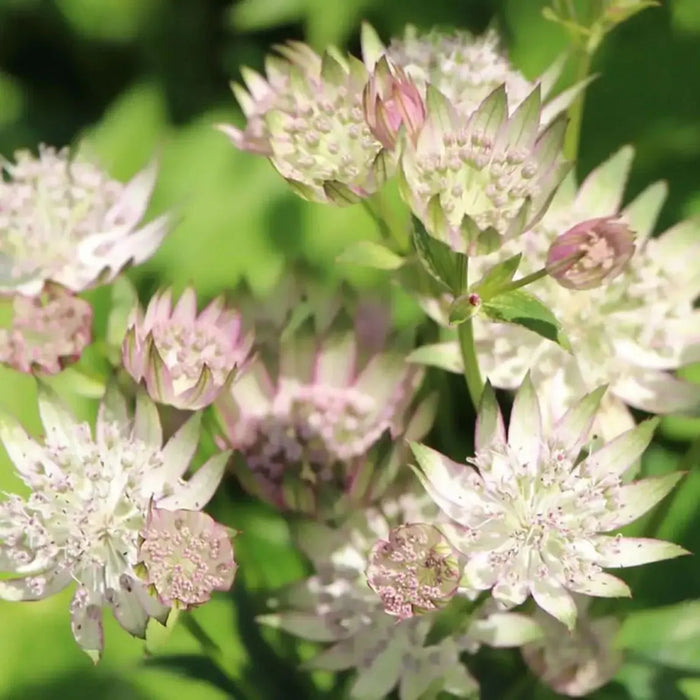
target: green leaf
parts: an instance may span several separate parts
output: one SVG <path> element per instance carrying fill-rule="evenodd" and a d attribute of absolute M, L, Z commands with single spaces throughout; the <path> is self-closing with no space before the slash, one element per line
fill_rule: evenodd
<path fill-rule="evenodd" d="M 453 251 L 450 247 L 435 238 L 428 233 L 420 220 L 413 216 L 413 232 L 412 239 L 419 258 L 423 266 L 430 275 L 455 295 L 461 295 L 466 289 L 467 258 L 464 254 Z"/>
<path fill-rule="evenodd" d="M 518 289 L 500 294 L 483 303 L 481 309 L 488 318 L 495 321 L 514 323 L 523 326 L 547 339 L 557 343 L 566 350 L 570 350 L 570 344 L 563 332 L 560 324 L 552 312 L 535 296 L 522 290 Z"/>
<path fill-rule="evenodd" d="M 654 662 L 675 668 L 700 672 L 700 601 L 692 601 L 656 609 L 633 612 L 625 620 L 616 639 L 616 645 L 633 651 Z"/>
<path fill-rule="evenodd" d="M 405 262 L 404 258 L 396 254 L 388 248 L 380 244 L 369 241 L 359 241 L 348 248 L 336 258 L 336 262 L 370 267 L 382 270 L 395 270 L 402 266 Z"/>
<path fill-rule="evenodd" d="M 482 301 L 491 298 L 498 289 L 512 280 L 519 266 L 522 256 L 520 253 L 501 262 L 489 269 L 483 277 L 473 285 L 470 286 L 470 291 L 477 293 L 481 297 Z"/>
<path fill-rule="evenodd" d="M 464 370 L 462 356 L 457 342 L 447 342 L 425 345 L 415 349 L 407 356 L 406 361 L 413 363 L 437 367 L 447 371 L 462 374 Z"/>

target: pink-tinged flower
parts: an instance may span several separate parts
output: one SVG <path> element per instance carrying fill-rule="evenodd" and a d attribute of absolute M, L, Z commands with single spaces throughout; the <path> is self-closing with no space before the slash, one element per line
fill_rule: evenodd
<path fill-rule="evenodd" d="M 222 394 L 217 403 L 226 441 L 244 459 L 236 465 L 236 474 L 247 490 L 284 510 L 299 511 L 322 518 L 338 516 L 359 504 L 375 502 L 394 478 L 400 463 L 401 437 L 425 433 L 431 425 L 434 405 L 431 397 L 415 407 L 415 394 L 423 373 L 407 363 L 400 351 L 380 351 L 361 331 L 359 322 L 357 332 L 330 332 L 320 339 L 301 332 L 280 344 L 278 360 L 273 364 L 260 358 L 253 362 L 243 377 Z"/>
<path fill-rule="evenodd" d="M 41 386 L 39 394 L 39 408 L 46 435 L 42 444 L 29 437 L 16 420 L 4 414 L 0 419 L 0 438 L 21 479 L 31 493 L 26 499 L 12 493 L 0 505 L 0 558 L 2 570 L 15 576 L 0 580 L 0 598 L 11 601 L 32 601 L 52 596 L 75 582 L 77 586 L 71 607 L 71 622 L 75 640 L 96 663 L 101 656 L 103 648 L 102 609 L 109 606 L 121 626 L 135 636 L 144 637 L 149 616 L 164 622 L 170 609 L 152 596 L 137 575 L 140 536 L 152 505 L 161 510 L 199 510 L 209 501 L 220 481 L 231 453 L 219 453 L 207 461 L 187 482 L 182 479 L 197 448 L 202 414 L 193 415 L 164 446 L 157 408 L 143 391 L 138 393 L 134 418 L 129 416 L 125 400 L 110 383 L 99 411 L 94 439 L 87 423 L 79 423 L 53 393 Z"/>
<path fill-rule="evenodd" d="M 135 309 L 122 348 L 123 365 L 136 382 L 144 381 L 150 395 L 155 401 L 188 410 L 198 410 L 212 403 L 224 388 L 236 378 L 247 361 L 253 341 L 252 334 L 243 333 L 241 315 L 224 307 L 223 298 L 214 299 L 198 316 L 195 290 L 187 288 L 173 310 L 170 290 L 156 295 L 151 299 L 144 315 L 140 308 Z"/>
<path fill-rule="evenodd" d="M 373 540 L 387 538 L 391 526 L 406 520 L 424 519 L 435 515 L 433 504 L 422 502 L 411 494 L 404 494 L 398 501 L 383 500 L 381 514 L 374 508 L 357 511 L 339 528 L 332 528 L 317 522 L 295 523 L 293 532 L 295 540 L 312 562 L 316 573 L 311 577 L 282 589 L 272 601 L 276 612 L 259 617 L 259 621 L 305 639 L 329 644 L 327 648 L 304 665 L 308 668 L 332 671 L 353 670 L 356 676 L 349 696 L 371 700 L 382 700 L 397 687 L 400 700 L 419 700 L 429 689 L 446 691 L 458 697 L 469 697 L 479 688 L 459 659 L 459 651 L 453 639 L 447 638 L 436 644 L 427 644 L 427 637 L 435 619 L 432 613 L 402 620 L 386 614 L 377 595 L 368 587 L 364 573 Z"/>
<path fill-rule="evenodd" d="M 252 92 L 260 96 L 247 105 L 245 95 L 237 91 L 245 110 L 251 115 L 251 122 L 244 132 L 224 125 L 220 128 L 232 138 L 234 144 L 269 155 L 273 165 L 299 195 L 311 201 L 330 202 L 340 205 L 352 203 L 373 193 L 381 186 L 393 167 L 392 159 L 386 157 L 382 145 L 373 135 L 365 119 L 363 109 L 363 91 L 368 80 L 368 71 L 361 61 L 331 48 L 320 58 L 303 45 L 297 43 L 277 48 L 288 61 L 288 65 L 275 58 L 270 83 L 251 73 L 245 74 Z"/>
<path fill-rule="evenodd" d="M 546 266 L 549 273 L 561 286 L 571 289 L 582 290 L 597 287 L 620 275 L 635 251 L 634 234 L 625 223 L 610 217 L 603 217 L 581 222 L 557 238 L 550 247 L 547 254 Z"/>
<path fill-rule="evenodd" d="M 510 110 L 515 110 L 528 96 L 538 83 L 542 89 L 542 124 L 549 124 L 555 116 L 566 110 L 580 92 L 585 88 L 587 81 L 580 82 L 553 98 L 552 91 L 561 73 L 563 61 L 557 61 L 544 74 L 534 81 L 529 81 L 510 63 L 501 46 L 501 39 L 496 31 L 490 30 L 479 36 L 475 36 L 465 31 L 446 32 L 435 29 L 421 35 L 413 26 L 406 26 L 403 38 L 393 38 L 388 47 L 383 44 L 373 28 L 366 22 L 362 28 L 362 53 L 364 61 L 370 70 L 382 56 L 404 71 L 424 95 L 429 84 L 447 97 L 461 115 L 466 117 L 476 110 L 481 102 L 500 85 L 505 85 Z"/>
<path fill-rule="evenodd" d="M 138 555 L 145 568 L 145 584 L 153 586 L 163 606 L 184 608 L 200 605 L 208 601 L 213 591 L 228 591 L 232 586 L 237 566 L 235 562 L 231 532 L 205 513 L 183 509 L 172 511 L 152 507 L 148 514 L 145 526 L 141 533 L 142 540 Z"/>
<path fill-rule="evenodd" d="M 0 329 L 0 362 L 22 372 L 29 373 L 36 371 L 52 374 L 58 373 L 68 364 L 77 360 L 91 341 L 92 308 L 88 302 L 73 295 L 57 285 L 47 283 L 41 296 L 31 297 L 16 295 L 13 299 L 13 320 L 9 329 Z"/>
<path fill-rule="evenodd" d="M 401 156 L 402 195 L 416 216 L 421 219 L 428 232 L 457 251 L 473 255 L 484 254 L 500 247 L 504 242 L 521 234 L 539 220 L 571 164 L 562 160 L 560 154 L 566 123 L 559 118 L 543 131 L 540 127 L 540 88 L 536 88 L 510 116 L 505 88 L 501 86 L 492 92 L 467 119 L 439 92 L 430 85 L 427 92 L 427 118 L 414 146 L 408 140 Z"/>
<path fill-rule="evenodd" d="M 615 648 L 615 638 L 621 626 L 615 617 L 590 618 L 585 611 L 586 605 L 579 602 L 579 614 L 576 628 L 572 631 L 548 615 L 536 611 L 534 618 L 543 631 L 543 638 L 523 646 L 521 651 L 525 662 L 539 679 L 557 692 L 570 697 L 584 697 L 611 681 L 622 665 L 623 656 L 620 650 Z"/>
<path fill-rule="evenodd" d="M 384 147 L 391 150 L 395 147 L 400 129 L 402 126 L 409 138 L 415 139 L 425 120 L 425 108 L 421 94 L 415 85 L 406 75 L 402 69 L 393 65 L 383 56 L 377 63 L 364 90 L 363 97 L 364 116 L 372 133 Z"/>
<path fill-rule="evenodd" d="M 675 473 L 624 484 L 623 474 L 639 458 L 651 440 L 656 420 L 646 421 L 580 460 L 579 453 L 590 439 L 593 421 L 603 394 L 602 388 L 586 396 L 557 422 L 549 433 L 542 432 L 539 401 L 528 376 L 515 397 L 507 439 L 503 420 L 490 385 L 485 388 L 479 409 L 475 440 L 476 453 L 469 466 L 455 462 L 422 444 L 412 445 L 419 467 L 416 472 L 432 499 L 455 523 L 439 527 L 454 547 L 467 558 L 463 580 L 465 586 L 479 590 L 491 590 L 492 597 L 508 608 L 523 603 L 531 594 L 538 605 L 572 630 L 578 613 L 571 593 L 608 597 L 631 595 L 626 583 L 604 572 L 603 567 L 627 567 L 684 555 L 686 550 L 669 542 L 607 534 L 634 521 L 661 500 L 673 487 L 683 474 Z"/>
<path fill-rule="evenodd" d="M 74 293 L 111 281 L 130 263 L 139 264 L 153 255 L 167 233 L 168 217 L 162 216 L 139 228 L 155 183 L 156 169 L 151 165 L 126 184 L 111 179 L 100 169 L 87 161 L 70 158 L 67 148 L 59 151 L 41 146 L 37 158 L 28 152 L 17 152 L 15 164 L 4 162 L 7 180 L 0 181 L 0 252 L 4 261 L 0 278 L 0 293 L 18 293 L 30 296 L 39 295 L 46 281 L 56 282 Z"/>
<path fill-rule="evenodd" d="M 398 526 L 391 530 L 387 540 L 379 540 L 372 548 L 366 573 L 369 585 L 378 595 L 386 612 L 402 619 L 439 608 L 447 603 L 456 593 L 461 573 L 456 554 L 444 536 L 435 526 L 423 522 Z"/>
<path fill-rule="evenodd" d="M 700 360 L 700 311 L 694 305 L 700 291 L 700 266 L 688 262 L 700 257 L 700 226 L 696 220 L 683 221 L 655 238 L 652 233 L 667 190 L 665 183 L 654 183 L 623 208 L 622 202 L 634 150 L 626 146 L 589 174 L 579 187 L 571 178 L 559 190 L 541 222 L 501 253 L 506 256 L 524 252 L 519 274 L 526 275 L 546 265 L 547 252 L 560 233 L 586 219 L 614 217 L 636 233 L 636 251 L 620 274 L 596 289 L 569 291 L 547 276 L 532 285 L 532 290 L 557 317 L 574 350 L 573 354 L 517 325 L 487 323 L 476 316 L 474 324 L 480 367 L 496 387 L 514 390 L 529 370 L 541 391 L 547 422 L 561 414 L 584 394 L 605 383 L 610 387 L 603 403 L 596 431 L 608 440 L 635 425 L 627 405 L 652 413 L 697 412 L 700 402 L 698 387 L 676 377 L 672 371 Z M 470 276 L 476 279 L 486 271 L 477 259 L 471 259 Z"/>

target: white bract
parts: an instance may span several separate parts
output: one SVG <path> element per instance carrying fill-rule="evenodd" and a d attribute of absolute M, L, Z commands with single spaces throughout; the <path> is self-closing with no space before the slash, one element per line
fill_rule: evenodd
<path fill-rule="evenodd" d="M 637 519 L 666 495 L 683 474 L 673 473 L 624 485 L 622 477 L 648 446 L 657 421 L 646 421 L 581 460 L 578 454 L 589 442 L 593 420 L 603 394 L 603 388 L 592 392 L 560 418 L 548 434 L 542 432 L 539 401 L 528 376 L 515 397 L 507 440 L 502 417 L 490 385 L 485 388 L 479 409 L 475 439 L 476 456 L 469 460 L 472 466 L 456 463 L 431 448 L 415 443 L 413 449 L 420 468 L 415 471 L 432 499 L 455 523 L 439 526 L 454 546 L 468 558 L 461 584 L 477 590 L 488 590 L 505 608 L 521 604 L 531 595 L 539 606 L 572 629 L 576 620 L 576 608 L 571 591 L 592 596 L 613 597 L 630 595 L 626 583 L 604 572 L 602 568 L 632 566 L 683 555 L 686 551 L 674 544 L 645 538 L 628 538 L 608 534 Z"/>
<path fill-rule="evenodd" d="M 127 184 L 111 179 L 95 165 L 80 159 L 71 159 L 67 150 L 40 147 L 38 158 L 27 152 L 17 152 L 15 164 L 5 162 L 3 168 L 9 178 L 0 182 L 0 292 L 19 293 L 30 296 L 38 295 L 47 281 L 57 282 L 73 292 L 79 292 L 97 284 L 111 281 L 130 263 L 138 264 L 149 258 L 158 248 L 167 232 L 168 216 L 162 216 L 137 229 L 146 209 L 156 180 L 156 170 L 153 165 L 139 173 Z"/>
<path fill-rule="evenodd" d="M 0 580 L 0 598 L 13 601 L 40 600 L 58 592 L 74 582 L 78 585 L 71 606 L 72 631 L 77 643 L 97 663 L 103 650 L 102 607 L 109 606 L 120 624 L 132 634 L 143 637 L 149 616 L 163 621 L 170 610 L 149 593 L 134 571 L 138 561 L 139 536 L 152 503 L 165 510 L 200 510 L 212 496 L 222 476 L 229 453 L 216 454 L 187 482 L 182 479 L 197 446 L 201 414 L 194 415 L 163 447 L 162 432 L 156 408 L 144 393 L 138 395 L 134 419 L 129 418 L 124 400 L 111 386 L 100 408 L 94 439 L 87 423 L 78 423 L 57 397 L 42 387 L 39 396 L 39 409 L 47 437 L 42 444 L 29 437 L 16 420 L 4 415 L 0 423 L 0 437 L 22 480 L 31 492 L 26 500 L 12 493 L 0 506 L 0 560 L 2 570 L 17 577 Z"/>

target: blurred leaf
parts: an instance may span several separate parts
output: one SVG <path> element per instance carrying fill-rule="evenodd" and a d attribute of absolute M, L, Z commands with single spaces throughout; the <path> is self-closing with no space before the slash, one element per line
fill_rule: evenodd
<path fill-rule="evenodd" d="M 95 2 L 88 0 L 61 0 L 56 6 L 69 22 L 77 31 L 86 36 L 97 39 L 118 40 L 122 41 L 131 39 L 135 36 L 160 0 L 102 0 Z"/>
<path fill-rule="evenodd" d="M 621 648 L 632 650 L 648 659 L 670 667 L 700 672 L 700 601 L 693 601 L 662 608 L 631 613 L 624 621 L 615 643 Z"/>
<path fill-rule="evenodd" d="M 230 14 L 231 20 L 236 28 L 243 31 L 257 31 L 295 22 L 301 20 L 306 12 L 306 0 L 243 0 L 232 7 Z"/>
<path fill-rule="evenodd" d="M 700 678 L 686 678 L 678 681 L 678 689 L 690 700 L 700 700 Z"/>
<path fill-rule="evenodd" d="M 463 362 L 460 349 L 457 342 L 445 342 L 421 346 L 414 350 L 407 356 L 406 361 L 415 363 L 438 367 L 447 371 L 459 374 L 463 374 Z"/>
<path fill-rule="evenodd" d="M 440 283 L 455 295 L 460 295 L 465 291 L 467 267 L 467 258 L 464 254 L 455 252 L 442 242 L 430 235 L 426 230 L 423 224 L 417 217 L 413 217 L 413 241 L 414 247 L 424 268 L 436 281 Z"/>
<path fill-rule="evenodd" d="M 490 297 L 503 285 L 511 281 L 517 270 L 522 258 L 522 254 L 518 254 L 501 262 L 489 269 L 485 275 L 477 282 L 470 286 L 470 290 L 477 293 L 484 300 Z"/>
<path fill-rule="evenodd" d="M 382 270 L 395 270 L 405 263 L 404 258 L 396 254 L 386 247 L 380 244 L 369 241 L 359 241 L 344 251 L 336 260 L 336 262 L 371 267 Z"/>
<path fill-rule="evenodd" d="M 693 33 L 700 33 L 700 4 L 695 0 L 676 0 L 670 5 L 671 9 L 673 26 L 684 32 Z"/>

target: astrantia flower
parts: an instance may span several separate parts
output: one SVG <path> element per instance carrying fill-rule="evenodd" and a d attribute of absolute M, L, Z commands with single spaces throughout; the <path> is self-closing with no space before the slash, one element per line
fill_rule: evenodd
<path fill-rule="evenodd" d="M 241 316 L 236 312 L 225 308 L 222 298 L 217 298 L 197 316 L 196 295 L 193 289 L 187 288 L 173 310 L 170 290 L 156 295 L 149 302 L 145 315 L 137 308 L 131 318 L 122 349 L 124 367 L 136 382 L 144 380 L 150 396 L 157 402 L 168 404 L 181 409 L 198 410 L 212 403 L 225 386 L 231 383 L 248 358 L 252 344 L 252 334 L 243 334 Z"/>
<path fill-rule="evenodd" d="M 688 262 L 700 257 L 700 225 L 693 220 L 680 223 L 655 239 L 650 237 L 667 189 L 663 183 L 652 185 L 620 212 L 620 205 L 633 152 L 626 147 L 591 173 L 577 191 L 572 180 L 561 187 L 542 221 L 517 241 L 525 249 L 520 274 L 527 274 L 545 265 L 548 247 L 564 231 L 592 217 L 615 217 L 636 233 L 636 251 L 620 274 L 594 290 L 568 291 L 547 277 L 532 285 L 531 290 L 554 312 L 573 348 L 571 353 L 519 326 L 488 323 L 476 317 L 475 330 L 480 365 L 496 387 L 517 388 L 527 370 L 531 371 L 535 383 L 543 388 L 544 407 L 548 416 L 559 415 L 579 397 L 600 384 L 610 384 L 598 430 L 609 439 L 635 424 L 624 404 L 653 413 L 692 411 L 700 404 L 697 387 L 679 380 L 668 372 L 700 359 L 700 312 L 693 306 L 700 290 L 700 266 Z"/>
<path fill-rule="evenodd" d="M 84 349 L 91 341 L 92 308 L 89 303 L 67 292 L 61 287 L 48 283 L 41 296 L 31 297 L 16 295 L 13 299 L 13 320 L 9 329 L 0 329 L 0 362 L 22 372 L 30 373 L 36 370 L 50 374 L 58 373 L 65 365 L 78 359 Z"/>
<path fill-rule="evenodd" d="M 515 397 L 507 438 L 492 389 L 487 384 L 479 409 L 472 466 L 459 464 L 423 445 L 412 446 L 420 468 L 417 473 L 428 493 L 454 524 L 439 526 L 454 547 L 468 558 L 463 579 L 466 586 L 480 590 L 491 590 L 493 597 L 507 608 L 520 604 L 531 594 L 538 605 L 571 629 L 576 622 L 576 608 L 571 592 L 607 597 L 630 595 L 626 583 L 602 571 L 604 567 L 627 567 L 678 556 L 687 552 L 677 545 L 656 540 L 605 535 L 637 519 L 666 495 L 682 475 L 675 473 L 623 485 L 622 477 L 649 444 L 656 421 L 647 421 L 579 461 L 579 453 L 590 437 L 592 422 L 603 393 L 600 389 L 586 396 L 557 422 L 549 434 L 543 434 L 538 400 L 528 376 Z"/>
<path fill-rule="evenodd" d="M 245 75 L 253 96 L 247 96 L 239 89 L 237 93 L 252 123 L 243 132 L 227 126 L 221 127 L 239 147 L 268 154 L 274 166 L 300 196 L 313 201 L 347 204 L 369 195 L 378 189 L 386 177 L 390 159 L 385 158 L 382 145 L 371 132 L 365 120 L 363 109 L 363 91 L 368 80 L 368 73 L 363 63 L 352 56 L 343 56 L 336 50 L 328 50 L 321 59 L 303 45 L 295 43 L 277 50 L 290 61 L 287 65 L 275 58 L 268 66 L 269 82 L 250 72 Z"/>
<path fill-rule="evenodd" d="M 580 83 L 551 100 L 551 92 L 561 71 L 561 65 L 558 61 L 544 75 L 532 82 L 528 81 L 510 62 L 501 47 L 501 41 L 496 31 L 490 30 L 477 37 L 465 31 L 444 32 L 436 29 L 420 35 L 414 26 L 407 26 L 403 38 L 393 39 L 386 48 L 372 27 L 365 23 L 362 30 L 362 51 L 364 60 L 370 70 L 382 54 L 395 65 L 403 69 L 425 94 L 426 85 L 431 85 L 447 97 L 459 113 L 465 116 L 471 114 L 488 95 L 501 85 L 505 86 L 510 110 L 515 110 L 530 94 L 537 83 L 541 86 L 543 99 L 542 122 L 547 124 L 558 114 L 566 109 L 587 83 Z"/>
<path fill-rule="evenodd" d="M 0 437 L 22 480 L 31 491 L 27 499 L 11 494 L 0 506 L 0 558 L 3 570 L 17 577 L 0 580 L 0 598 L 13 601 L 40 600 L 60 591 L 74 582 L 78 585 L 70 608 L 74 639 L 96 662 L 103 650 L 102 609 L 108 605 L 121 625 L 132 634 L 143 637 L 149 616 L 164 620 L 169 609 L 151 596 L 134 571 L 139 561 L 139 539 L 151 503 L 161 509 L 201 509 L 212 496 L 222 476 L 229 453 L 214 455 L 188 482 L 182 480 L 198 442 L 200 415 L 195 415 L 163 446 L 157 410 L 144 393 L 138 396 L 134 419 L 129 418 L 124 400 L 110 387 L 99 411 L 95 439 L 86 423 L 78 423 L 57 398 L 41 388 L 38 405 L 46 434 L 43 444 L 31 439 L 14 419 L 3 415 L 0 424 Z"/>
<path fill-rule="evenodd" d="M 533 225 L 542 215 L 570 164 L 561 161 L 560 154 L 565 128 L 565 122 L 559 119 L 541 133 L 540 128 L 540 91 L 537 87 L 509 118 L 505 88 L 501 87 L 492 92 L 466 120 L 439 91 L 429 86 L 427 96 L 427 118 L 414 147 L 408 142 L 401 158 L 402 193 L 412 210 L 423 222 L 428 232 L 454 249 L 471 255 L 489 252 Z"/>
<path fill-rule="evenodd" d="M 391 524 L 428 516 L 425 505 L 406 494 L 398 502 L 386 501 L 387 518 L 374 509 L 359 512 L 339 530 L 316 523 L 297 524 L 296 538 L 300 547 L 311 558 L 317 573 L 310 578 L 284 589 L 274 601 L 280 611 L 258 618 L 260 622 L 277 627 L 303 638 L 332 645 L 305 664 L 309 668 L 336 671 L 355 669 L 356 677 L 350 696 L 361 700 L 382 700 L 397 686 L 400 700 L 418 700 L 430 687 L 450 692 L 459 697 L 468 697 L 478 689 L 476 683 L 459 660 L 459 653 L 453 639 L 447 638 L 438 644 L 426 646 L 426 639 L 433 622 L 431 615 L 397 621 L 395 617 L 386 614 L 377 595 L 367 586 L 364 571 L 373 540 L 387 538 Z"/>
<path fill-rule="evenodd" d="M 603 686 L 610 681 L 622 665 L 623 657 L 621 651 L 615 648 L 615 638 L 620 627 L 619 621 L 614 617 L 592 618 L 585 614 L 586 603 L 579 603 L 579 615 L 576 627 L 572 632 L 549 616 L 536 612 L 534 618 L 544 632 L 542 638 L 522 647 L 522 655 L 529 667 L 541 680 L 559 693 L 572 697 L 583 697 Z"/>
<path fill-rule="evenodd" d="M 366 573 L 369 585 L 379 596 L 385 611 L 400 618 L 412 617 L 414 614 L 436 609 L 447 603 L 456 593 L 460 577 L 459 567 L 456 555 L 443 535 L 435 526 L 423 522 L 397 526 L 390 531 L 387 540 L 379 540 L 372 548 Z"/>
<path fill-rule="evenodd" d="M 139 264 L 154 254 L 167 232 L 168 217 L 162 216 L 142 227 L 137 228 L 145 212 L 155 183 L 156 169 L 152 166 L 138 174 L 126 184 L 111 179 L 95 165 L 79 159 L 71 160 L 66 148 L 58 152 L 51 148 L 40 147 L 38 158 L 27 152 L 16 153 L 16 163 L 4 163 L 7 180 L 0 181 L 0 253 L 4 261 L 0 278 L 0 292 L 38 295 L 47 281 L 56 282 L 74 292 L 112 280 L 129 263 Z"/>
<path fill-rule="evenodd" d="M 393 479 L 400 463 L 401 447 L 398 436 L 422 434 L 429 428 L 432 417 L 431 403 L 424 403 L 414 410 L 412 404 L 422 373 L 406 363 L 403 354 L 397 351 L 370 351 L 372 345 L 359 332 L 332 332 L 319 340 L 302 331 L 282 343 L 275 363 L 258 358 L 240 380 L 223 393 L 217 402 L 227 442 L 245 459 L 245 465 L 239 463 L 236 474 L 248 490 L 280 508 L 303 512 L 324 518 L 342 515 L 352 504 L 374 502 Z"/>
<path fill-rule="evenodd" d="M 213 591 L 228 591 L 233 583 L 236 569 L 230 531 L 205 513 L 189 510 L 168 511 L 153 506 L 149 511 L 145 526 L 141 533 L 142 541 L 139 548 L 139 560 L 143 563 L 146 572 L 145 583 L 153 586 L 162 604 L 169 606 L 185 607 L 200 605 L 208 601 Z"/>

